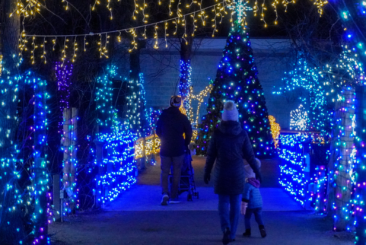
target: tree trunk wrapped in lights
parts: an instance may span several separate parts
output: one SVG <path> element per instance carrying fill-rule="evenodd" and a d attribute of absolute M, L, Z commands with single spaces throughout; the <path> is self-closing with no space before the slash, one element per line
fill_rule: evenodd
<path fill-rule="evenodd" d="M 191 65 L 191 61 L 193 41 L 194 30 L 193 19 L 189 18 L 184 18 L 185 31 L 180 41 L 181 45 L 180 52 L 180 73 L 179 90 L 179 94 L 182 98 L 184 107 L 188 112 L 189 108 L 189 103 L 187 98 L 190 93 L 190 86 L 192 85 L 191 76 L 192 69 Z M 186 5 L 188 3 L 182 3 Z"/>
<path fill-rule="evenodd" d="M 330 177 L 330 186 L 334 186 L 334 197 L 330 197 L 333 201 L 332 205 L 334 220 L 334 230 L 341 231 L 350 230 L 351 210 L 350 202 L 353 185 L 352 181 L 353 169 L 355 162 L 355 147 L 354 143 L 355 137 L 354 124 L 355 116 L 355 89 L 351 87 L 344 87 L 338 98 L 336 105 L 335 120 L 335 131 L 338 135 L 333 135 L 332 155 L 335 159 L 333 170 Z"/>
<path fill-rule="evenodd" d="M 9 19 L 10 14 L 16 9 L 17 4 L 17 0 L 4 0 L 0 2 L 0 88 L 1 92 L 0 121 L 0 212 L 0 244 L 5 244 L 9 242 L 17 243 L 24 242 L 27 235 L 25 220 L 27 220 L 19 202 L 17 193 L 23 191 L 19 185 L 19 172 L 15 170 L 19 163 L 16 157 L 17 152 L 14 145 L 15 133 L 18 123 L 16 119 L 18 87 L 18 72 L 17 68 L 18 58 L 18 40 L 20 33 L 20 16 L 16 15 Z"/>
<path fill-rule="evenodd" d="M 63 209 L 66 213 L 69 212 L 74 212 L 78 205 L 77 200 L 76 181 L 77 159 L 77 148 L 76 144 L 77 130 L 77 122 L 78 110 L 75 108 L 65 108 L 63 114 L 64 121 L 63 126 L 63 133 L 62 146 L 64 154 L 63 155 L 63 186 L 68 196 L 68 200 Z"/>
<path fill-rule="evenodd" d="M 48 206 L 47 193 L 49 190 L 48 182 L 50 178 L 48 172 L 47 163 L 48 165 L 47 156 L 47 141 L 46 134 L 48 126 L 46 117 L 47 113 L 47 108 L 46 101 L 49 96 L 46 91 L 47 82 L 37 78 L 30 78 L 29 83 L 33 83 L 35 96 L 34 113 L 34 145 L 33 186 L 34 190 L 33 192 L 35 203 L 35 209 L 32 218 L 34 224 L 33 233 L 35 237 L 34 240 L 34 244 L 44 245 L 49 244 L 48 231 Z"/>
<path fill-rule="evenodd" d="M 351 1 L 337 0 L 332 3 L 337 9 L 345 31 L 344 36 L 348 37 L 346 40 L 348 44 L 343 46 L 343 50 L 350 54 L 354 54 L 354 58 L 352 59 L 357 61 L 357 68 L 362 71 L 366 62 L 366 49 L 365 51 L 366 43 L 366 5 L 364 0 L 357 0 Z M 353 197 L 351 200 L 352 205 L 356 207 L 355 216 L 356 235 L 355 244 L 360 245 L 364 245 L 366 242 L 366 230 L 365 209 L 364 203 L 365 195 L 365 188 L 364 184 L 366 180 L 364 154 L 358 162 L 356 167 L 356 171 L 355 183 L 353 191 Z M 359 151 L 365 152 L 364 146 L 365 134 L 363 134 L 356 137 L 357 147 L 360 148 Z M 358 75 L 355 79 L 359 80 L 360 84 L 364 86 L 366 85 L 366 79 L 365 74 Z M 353 66 L 349 66 L 345 69 L 354 68 Z M 363 116 L 360 112 L 357 116 Z M 360 198 L 362 202 L 361 204 Z"/>

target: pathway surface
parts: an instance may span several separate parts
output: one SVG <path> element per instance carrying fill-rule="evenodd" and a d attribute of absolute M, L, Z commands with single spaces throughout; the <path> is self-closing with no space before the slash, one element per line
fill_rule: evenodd
<path fill-rule="evenodd" d="M 149 166 L 138 178 L 138 184 L 122 195 L 113 202 L 105 206 L 102 211 L 69 217 L 65 223 L 55 223 L 50 225 L 49 231 L 53 244 L 60 245 L 155 245 L 220 245 L 222 236 L 220 229 L 217 208 L 217 197 L 213 192 L 212 183 L 206 186 L 203 182 L 203 168 L 205 159 L 201 157 L 195 157 L 193 162 L 196 183 L 199 199 L 194 198 L 192 202 L 186 201 L 186 192 L 180 196 L 181 203 L 164 207 L 160 205 L 160 166 Z M 261 238 L 253 218 L 252 223 L 252 238 L 245 238 L 241 235 L 244 230 L 243 218 L 241 217 L 236 241 L 230 244 L 271 245 L 353 245 L 351 234 L 347 233 L 335 233 L 331 231 L 332 224 L 331 220 L 315 215 L 310 211 L 305 211 L 286 193 L 278 186 L 278 160 L 262 160 L 262 167 L 263 181 L 261 189 L 264 203 L 263 217 L 268 235 L 265 239 Z"/>

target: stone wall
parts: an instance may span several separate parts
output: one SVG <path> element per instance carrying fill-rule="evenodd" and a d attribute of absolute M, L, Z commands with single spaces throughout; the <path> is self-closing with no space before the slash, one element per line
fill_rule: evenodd
<path fill-rule="evenodd" d="M 252 39 L 252 46 L 254 53 L 254 57 L 258 70 L 258 76 L 263 88 L 267 104 L 269 114 L 274 116 L 282 128 L 289 128 L 289 121 L 290 110 L 298 108 L 299 102 L 289 103 L 284 96 L 272 94 L 273 90 L 273 85 L 277 87 L 282 85 L 281 79 L 283 74 L 290 65 L 292 55 L 289 40 L 283 39 Z M 157 50 L 153 49 L 152 45 L 148 44 L 146 49 L 143 49 L 141 53 L 141 69 L 145 76 L 145 83 L 147 106 L 157 108 L 166 108 L 171 95 L 178 92 L 177 86 L 179 82 L 179 44 L 170 41 L 167 49 L 163 46 Z M 192 83 L 196 94 L 198 93 L 208 85 L 210 79 L 215 79 L 218 64 L 222 56 L 222 51 L 225 46 L 226 39 L 202 39 L 194 43 L 194 54 L 191 62 L 192 66 Z M 206 111 L 206 106 L 202 105 L 200 114 L 203 115 Z M 159 43 L 163 43 L 162 39 Z"/>

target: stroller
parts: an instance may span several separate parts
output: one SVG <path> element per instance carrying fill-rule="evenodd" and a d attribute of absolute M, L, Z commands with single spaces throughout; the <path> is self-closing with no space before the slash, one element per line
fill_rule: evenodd
<path fill-rule="evenodd" d="M 184 192 L 186 191 L 188 192 L 187 199 L 189 201 L 193 201 L 193 196 L 197 198 L 198 199 L 199 198 L 199 194 L 196 190 L 196 188 L 194 178 L 194 170 L 192 166 L 192 159 L 189 149 L 185 155 L 184 161 L 182 166 L 181 171 L 180 183 L 178 189 L 178 193 L 179 195 Z M 170 189 L 173 181 L 173 177 L 171 173 L 169 176 L 169 185 Z M 171 171 L 172 173 L 172 168 Z"/>

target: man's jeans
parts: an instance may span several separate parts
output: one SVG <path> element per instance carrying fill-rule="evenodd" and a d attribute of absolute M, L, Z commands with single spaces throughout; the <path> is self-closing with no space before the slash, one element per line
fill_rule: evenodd
<path fill-rule="evenodd" d="M 164 194 L 168 194 L 169 192 L 169 187 L 168 178 L 171 167 L 172 165 L 173 177 L 173 181 L 171 188 L 170 199 L 174 199 L 173 200 L 178 198 L 178 191 L 180 180 L 181 174 L 181 170 L 185 155 L 183 153 L 183 155 L 175 157 L 171 157 L 161 156 L 161 177 L 162 193 Z"/>
<path fill-rule="evenodd" d="M 235 239 L 236 231 L 237 229 L 240 216 L 240 214 L 241 194 L 237 195 L 220 195 L 219 193 L 219 203 L 218 207 L 220 219 L 221 227 L 222 231 L 225 232 L 225 228 L 229 228 L 231 232 L 231 236 L 230 237 L 231 239 Z"/>
<path fill-rule="evenodd" d="M 257 222 L 259 226 L 263 226 L 262 215 L 262 208 L 257 208 L 251 209 L 247 208 L 246 210 L 245 217 L 245 229 L 249 229 L 251 228 L 250 221 L 252 214 L 254 214 L 256 222 Z"/>

